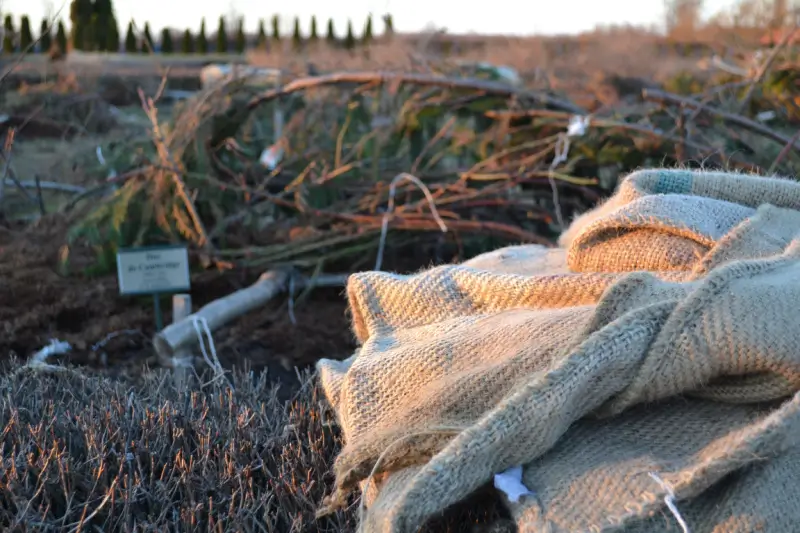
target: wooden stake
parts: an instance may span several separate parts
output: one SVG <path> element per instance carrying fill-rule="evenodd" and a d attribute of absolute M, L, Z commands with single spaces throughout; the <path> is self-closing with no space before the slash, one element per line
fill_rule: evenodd
<path fill-rule="evenodd" d="M 184 388 L 188 377 L 188 370 L 194 366 L 192 352 L 186 347 L 181 347 L 170 357 L 170 361 L 176 386 L 179 389 Z M 192 314 L 192 304 L 191 295 L 187 294 L 175 294 L 172 298 L 172 325 L 181 322 Z"/>

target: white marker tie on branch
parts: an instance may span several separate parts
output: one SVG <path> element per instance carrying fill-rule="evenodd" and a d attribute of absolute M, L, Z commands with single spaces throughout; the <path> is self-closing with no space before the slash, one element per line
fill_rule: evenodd
<path fill-rule="evenodd" d="M 100 164 L 104 167 L 108 167 L 106 160 L 104 158 L 100 144 L 96 148 L 96 156 Z M 111 168 L 107 177 L 108 181 L 116 177 L 117 177 L 117 173 L 115 169 Z"/>
<path fill-rule="evenodd" d="M 522 481 L 522 477 L 523 471 L 522 466 L 516 466 L 494 476 L 494 487 L 504 493 L 511 503 L 518 503 L 522 497 L 533 493 L 526 487 Z"/>
<path fill-rule="evenodd" d="M 204 317 L 192 316 L 192 324 L 195 330 L 203 358 L 207 365 L 216 373 L 215 380 L 224 378 L 224 370 L 218 358 L 212 334 L 207 321 Z M 204 336 L 208 339 L 209 352 L 206 349 L 206 343 Z M 233 389 L 232 383 L 228 385 Z"/>
<path fill-rule="evenodd" d="M 379 246 L 375 268 L 378 272 L 381 268 L 389 220 L 394 210 L 394 203 L 396 191 L 396 187 L 399 182 L 405 180 L 410 181 L 416 185 L 423 193 L 427 200 L 433 216 L 443 233 L 447 233 L 448 229 L 444 222 L 439 215 L 435 205 L 434 199 L 428 188 L 420 179 L 413 175 L 408 173 L 399 173 L 390 183 L 390 188 L 387 209 L 383 216 Z"/>
<path fill-rule="evenodd" d="M 60 355 L 68 353 L 72 348 L 68 342 L 60 341 L 56 339 L 52 339 L 49 344 L 41 349 L 31 356 L 25 366 L 36 368 L 49 366 L 47 363 L 47 359 L 55 355 Z"/>
<path fill-rule="evenodd" d="M 276 168 L 283 158 L 284 152 L 283 147 L 281 142 L 279 142 L 266 148 L 262 153 L 259 159 L 260 164 L 267 168 L 269 170 L 273 170 Z"/>
<path fill-rule="evenodd" d="M 671 487 L 663 479 L 653 472 L 649 472 L 650 477 L 656 481 L 667 493 L 664 499 L 664 501 L 667 507 L 673 515 L 680 526 L 683 533 L 691 533 L 690 529 L 677 508 L 675 501 L 675 494 Z"/>
<path fill-rule="evenodd" d="M 583 136 L 588 128 L 590 123 L 590 116 L 573 115 L 570 119 L 566 132 L 558 135 L 554 151 L 554 157 L 549 167 L 548 177 L 551 188 L 556 218 L 560 232 L 565 229 L 563 218 L 561 211 L 558 189 L 555 180 L 554 172 L 558 165 L 559 165 L 567 160 L 570 146 L 570 137 Z"/>

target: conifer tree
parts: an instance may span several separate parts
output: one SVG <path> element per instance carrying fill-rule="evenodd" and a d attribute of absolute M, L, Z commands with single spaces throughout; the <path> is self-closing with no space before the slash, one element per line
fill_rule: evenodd
<path fill-rule="evenodd" d="M 47 19 L 45 18 L 41 21 L 40 30 L 40 37 L 39 39 L 40 49 L 43 53 L 47 53 L 51 49 L 53 40 L 52 39 L 52 35 L 50 25 Z"/>
<path fill-rule="evenodd" d="M 169 28 L 163 28 L 161 34 L 161 47 L 160 52 L 163 54 L 170 54 L 174 53 L 174 49 L 171 31 Z"/>
<path fill-rule="evenodd" d="M 59 20 L 55 41 L 61 54 L 66 54 L 68 46 L 68 40 L 66 31 L 64 26 L 63 21 Z"/>
<path fill-rule="evenodd" d="M 315 43 L 318 39 L 318 35 L 317 20 L 316 16 L 312 15 L 311 22 L 309 40 Z"/>
<path fill-rule="evenodd" d="M 356 42 L 352 26 L 352 22 L 348 19 L 347 31 L 344 42 L 344 47 L 351 51 L 355 46 Z"/>
<path fill-rule="evenodd" d="M 111 0 L 94 0 L 92 16 L 90 20 L 92 30 L 91 32 L 93 41 L 92 46 L 92 50 L 106 51 L 108 50 L 117 51 L 119 38 L 118 31 L 112 28 L 116 26 L 116 21 L 114 18 L 113 9 Z M 116 46 L 114 43 L 114 38 L 113 33 L 116 33 Z"/>
<path fill-rule="evenodd" d="M 4 21 L 4 35 L 2 43 L 2 50 L 4 54 L 13 54 L 15 50 L 15 40 L 13 20 L 11 15 L 6 15 Z"/>
<path fill-rule="evenodd" d="M 259 23 L 257 37 L 256 45 L 258 49 L 265 49 L 267 42 L 267 37 L 264 25 L 264 20 L 260 18 Z"/>
<path fill-rule="evenodd" d="M 332 18 L 329 18 L 327 25 L 326 40 L 330 43 L 336 42 L 336 37 L 334 27 L 334 23 Z"/>
<path fill-rule="evenodd" d="M 20 50 L 22 51 L 29 50 L 33 43 L 33 38 L 30 23 L 29 17 L 26 15 L 21 17 L 20 38 Z"/>
<path fill-rule="evenodd" d="M 138 46 L 137 39 L 135 35 L 133 25 L 133 21 L 130 21 L 127 30 L 125 40 L 124 48 L 126 53 L 136 53 L 138 50 Z"/>
<path fill-rule="evenodd" d="M 280 31 L 280 21 L 278 15 L 273 15 L 271 20 L 272 32 L 272 36 L 273 40 L 277 42 L 281 40 Z"/>
<path fill-rule="evenodd" d="M 141 45 L 141 54 L 147 54 L 155 52 L 154 40 L 153 40 L 149 25 L 149 22 L 146 22 L 144 27 Z"/>
<path fill-rule="evenodd" d="M 119 26 L 116 18 L 113 14 L 109 20 L 109 25 L 107 39 L 107 45 L 106 47 L 109 52 L 118 53 L 120 49 L 120 35 Z"/>
<path fill-rule="evenodd" d="M 394 30 L 393 19 L 392 15 L 387 13 L 383 16 L 384 26 L 384 35 L 390 36 L 394 34 Z"/>
<path fill-rule="evenodd" d="M 245 52 L 247 45 L 247 41 L 245 32 L 244 27 L 244 18 L 240 16 L 238 24 L 234 47 L 236 53 L 241 54 Z"/>
<path fill-rule="evenodd" d="M 91 0 L 72 0 L 70 7 L 71 37 L 72 47 L 77 50 L 90 51 L 94 49 L 94 43 L 92 21 L 94 14 L 94 6 Z"/>
<path fill-rule="evenodd" d="M 302 45 L 302 37 L 300 29 L 300 22 L 298 17 L 295 17 L 293 34 L 292 39 L 294 49 L 299 49 Z"/>
<path fill-rule="evenodd" d="M 218 30 L 217 29 L 216 51 L 219 53 L 228 53 L 228 41 L 224 17 L 220 15 L 219 19 Z"/>
<path fill-rule="evenodd" d="M 362 37 L 362 44 L 366 45 L 370 43 L 373 39 L 373 31 L 372 16 L 370 13 L 365 24 L 364 33 Z"/>
<path fill-rule="evenodd" d="M 197 52 L 204 55 L 208 54 L 209 48 L 208 40 L 206 34 L 206 23 L 204 17 L 201 21 L 201 25 L 200 30 L 197 41 Z"/>
<path fill-rule="evenodd" d="M 186 29 L 183 34 L 181 46 L 181 52 L 188 55 L 194 53 L 194 38 L 190 30 L 191 29 Z"/>

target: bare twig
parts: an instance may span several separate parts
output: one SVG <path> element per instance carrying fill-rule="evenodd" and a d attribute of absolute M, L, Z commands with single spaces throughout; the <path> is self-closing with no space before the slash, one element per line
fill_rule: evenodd
<path fill-rule="evenodd" d="M 10 128 L 7 133 L 3 151 L 5 158 L 5 163 L 3 167 L 3 171 L 0 177 L 0 213 L 2 213 L 2 205 L 4 197 L 5 185 L 6 178 L 8 174 L 10 166 L 14 135 L 14 129 Z"/>
<path fill-rule="evenodd" d="M 794 147 L 800 138 L 800 130 L 798 130 L 792 137 L 789 142 L 787 142 L 769 168 L 767 172 L 769 174 L 773 174 L 777 169 L 780 164 L 783 160 Z"/>
<path fill-rule="evenodd" d="M 34 189 L 49 190 L 68 193 L 81 194 L 87 191 L 85 187 L 78 185 L 48 181 L 43 181 L 38 178 L 34 180 L 21 180 L 17 182 L 21 186 L 27 189 Z"/>
<path fill-rule="evenodd" d="M 721 158 L 723 154 L 719 154 L 719 150 L 691 140 L 681 138 L 672 132 L 660 130 L 647 125 L 602 118 L 593 117 L 590 126 L 595 129 L 618 129 L 641 134 L 654 138 L 676 142 L 683 142 L 685 146 L 691 148 L 701 154 L 707 154 L 716 162 L 723 162 Z M 486 113 L 490 118 L 509 117 L 532 117 L 551 118 L 566 122 L 571 118 L 571 114 L 559 111 L 547 110 L 525 110 L 521 111 L 490 111 Z M 727 156 L 728 162 L 737 168 L 750 171 L 759 171 L 760 167 L 735 155 Z"/>
<path fill-rule="evenodd" d="M 40 180 L 37 175 L 35 178 L 35 184 L 37 192 L 37 195 L 39 206 L 40 213 L 43 217 L 46 213 L 45 206 L 44 202 L 43 193 Z"/>
<path fill-rule="evenodd" d="M 794 37 L 799 28 L 796 23 L 791 32 L 786 32 L 781 40 L 772 50 L 759 69 L 740 102 L 737 110 L 738 114 L 743 114 L 749 104 L 756 87 L 761 83 L 772 65 L 782 50 L 786 48 L 788 44 Z"/>
<path fill-rule="evenodd" d="M 725 112 L 703 104 L 687 97 L 675 95 L 656 90 L 645 90 L 644 94 L 644 98 L 651 101 L 666 102 L 679 105 L 689 109 L 693 109 L 720 119 L 730 124 L 744 128 L 780 143 L 792 145 L 795 149 L 800 147 L 793 144 L 791 138 L 784 135 L 769 128 L 762 124 L 742 116 Z"/>
<path fill-rule="evenodd" d="M 410 181 L 422 190 L 427 200 L 433 216 L 442 232 L 447 232 L 447 227 L 441 218 L 436 208 L 435 202 L 429 190 L 425 184 L 415 176 L 407 173 L 401 173 L 394 178 L 390 183 L 389 199 L 387 208 L 381 222 L 381 234 L 375 268 L 375 270 L 380 270 L 382 262 L 388 228 L 389 218 L 393 215 L 395 195 L 397 183 L 404 180 Z"/>
<path fill-rule="evenodd" d="M 517 89 L 505 84 L 486 80 L 468 79 L 456 79 L 444 77 L 409 73 L 369 72 L 342 72 L 322 76 L 302 78 L 293 81 L 281 88 L 267 91 L 252 99 L 247 106 L 251 109 L 271 100 L 291 94 L 296 92 L 327 85 L 376 83 L 389 84 L 400 84 L 404 83 L 427 86 L 435 86 L 451 89 L 460 89 L 481 91 L 487 94 L 510 97 L 514 96 L 521 100 L 529 100 L 543 105 L 550 106 L 577 114 L 585 114 L 585 110 L 569 102 L 564 101 L 543 93 L 521 89 Z"/>

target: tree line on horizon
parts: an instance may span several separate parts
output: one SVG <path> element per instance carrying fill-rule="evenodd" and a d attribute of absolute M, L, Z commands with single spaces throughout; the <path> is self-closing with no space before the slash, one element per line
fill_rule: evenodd
<path fill-rule="evenodd" d="M 216 32 L 212 36 L 207 35 L 205 17 L 201 22 L 200 30 L 196 35 L 189 29 L 184 30 L 178 37 L 171 28 L 161 29 L 159 42 L 154 41 L 149 23 L 145 23 L 140 33 L 133 20 L 129 21 L 124 40 L 121 36 L 111 0 L 72 0 L 70 7 L 70 32 L 66 31 L 64 23 L 60 20 L 54 24 L 45 17 L 41 22 L 38 42 L 34 39 L 29 16 L 23 15 L 20 19 L 20 27 L 17 33 L 12 15 L 6 14 L 3 27 L 2 53 L 7 54 L 18 52 L 48 52 L 62 55 L 71 50 L 90 52 L 99 52 L 207 54 L 212 51 L 211 41 L 215 53 L 242 53 L 252 48 L 268 50 L 288 37 L 296 49 L 302 48 L 306 43 L 311 44 L 323 40 L 329 44 L 351 50 L 360 45 L 368 45 L 374 39 L 372 15 L 368 17 L 360 35 L 356 36 L 352 22 L 348 20 L 345 36 L 341 38 L 337 35 L 332 18 L 328 20 L 324 37 L 320 35 L 316 16 L 312 16 L 309 33 L 305 36 L 301 31 L 299 17 L 295 17 L 292 36 L 282 35 L 280 31 L 280 19 L 278 15 L 273 15 L 270 22 L 271 28 L 268 34 L 263 18 L 259 22 L 255 42 L 251 43 L 244 29 L 244 17 L 237 17 L 235 30 L 231 31 L 224 16 L 220 16 Z M 392 16 L 387 14 L 383 18 L 385 35 L 394 32 Z M 53 25 L 57 29 L 53 36 Z M 174 42 L 177 36 L 180 43 Z"/>

